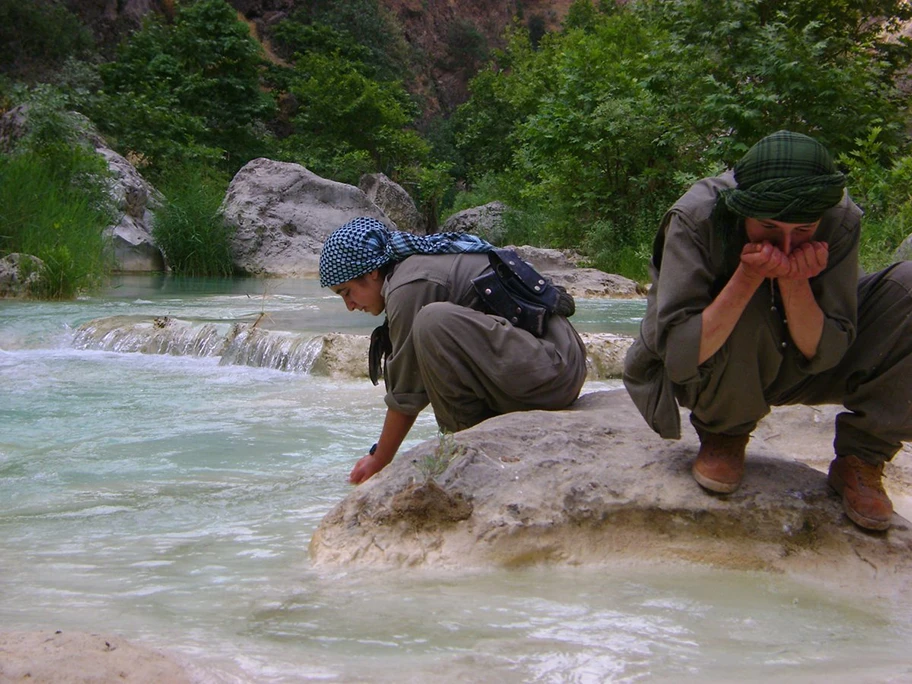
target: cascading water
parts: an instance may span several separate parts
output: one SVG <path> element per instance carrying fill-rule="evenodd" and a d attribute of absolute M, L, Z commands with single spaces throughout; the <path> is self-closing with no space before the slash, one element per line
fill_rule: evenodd
<path fill-rule="evenodd" d="M 625 571 L 554 566 L 459 573 L 405 570 L 389 572 L 344 568 L 319 574 L 308 565 L 307 544 L 320 519 L 350 491 L 346 474 L 378 434 L 384 415 L 382 386 L 310 374 L 312 348 L 330 331 L 366 335 L 378 321 L 368 315 L 346 312 L 340 300 L 310 281 L 269 282 L 268 297 L 262 281 L 216 281 L 141 277 L 120 279 L 105 295 L 72 302 L 0 302 L 0 630 L 63 629 L 115 634 L 167 652 L 189 664 L 193 675 L 206 682 L 296 683 L 314 680 L 374 682 L 557 682 L 902 681 L 912 676 L 907 650 L 912 628 L 909 606 L 878 603 L 832 596 L 767 575 L 662 567 Z M 643 302 L 581 301 L 574 321 L 581 330 L 634 333 Z M 437 435 L 432 415 L 424 411 L 404 448 Z"/>
<path fill-rule="evenodd" d="M 166 317 L 139 319 L 132 317 L 117 316 L 93 320 L 79 326 L 73 335 L 73 345 L 76 349 L 109 351 L 123 353 L 167 354 L 176 356 L 217 357 L 220 365 L 241 365 L 293 372 L 306 373 L 310 371 L 322 347 L 322 337 L 308 334 L 264 330 L 250 324 L 231 324 L 193 323 Z"/>

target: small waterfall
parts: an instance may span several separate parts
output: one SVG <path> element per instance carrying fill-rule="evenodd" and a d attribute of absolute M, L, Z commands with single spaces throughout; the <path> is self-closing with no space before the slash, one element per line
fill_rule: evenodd
<path fill-rule="evenodd" d="M 92 349 L 126 353 L 166 354 L 178 356 L 189 356 L 204 357 L 220 355 L 225 345 L 225 334 L 213 324 L 198 325 L 168 317 L 158 317 L 151 320 L 122 316 L 92 320 L 79 327 L 74 335 L 73 346 L 79 349 Z"/>
<path fill-rule="evenodd" d="M 221 354 L 220 365 L 245 365 L 294 372 L 309 372 L 321 351 L 323 344 L 322 336 L 314 338 L 288 333 L 272 332 L 253 327 L 236 325 L 223 353 Z"/>
<path fill-rule="evenodd" d="M 220 357 L 220 365 L 245 365 L 292 372 L 308 373 L 322 350 L 323 340 L 321 336 L 315 337 L 283 332 L 270 331 L 246 324 L 202 324 L 165 317 L 151 319 L 117 316 L 90 321 L 82 325 L 74 333 L 73 346 L 78 349 L 111 351 L 121 353 L 167 354 L 177 356 Z"/>

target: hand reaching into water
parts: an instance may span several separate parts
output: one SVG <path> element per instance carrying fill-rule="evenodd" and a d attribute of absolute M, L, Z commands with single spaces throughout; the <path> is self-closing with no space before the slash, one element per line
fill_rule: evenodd
<path fill-rule="evenodd" d="M 355 484 L 360 484 L 368 479 L 388 465 L 391 459 L 388 460 L 381 457 L 372 449 L 370 453 L 358 460 L 351 472 L 349 478 L 350 483 Z"/>

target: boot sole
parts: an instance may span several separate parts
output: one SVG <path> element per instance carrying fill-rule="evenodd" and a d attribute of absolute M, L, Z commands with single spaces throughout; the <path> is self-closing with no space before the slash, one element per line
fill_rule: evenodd
<path fill-rule="evenodd" d="M 734 492 L 740 486 L 741 482 L 731 483 L 720 482 L 708 478 L 704 476 L 695 469 L 692 469 L 692 475 L 696 482 L 702 487 L 712 492 L 726 494 Z"/>
<path fill-rule="evenodd" d="M 827 481 L 828 485 L 842 498 L 843 508 L 845 513 L 853 523 L 864 529 L 875 531 L 885 531 L 891 527 L 891 520 L 878 520 L 869 518 L 861 515 L 852 509 L 847 503 L 843 493 L 845 485 L 841 479 L 832 476 L 828 476 Z"/>

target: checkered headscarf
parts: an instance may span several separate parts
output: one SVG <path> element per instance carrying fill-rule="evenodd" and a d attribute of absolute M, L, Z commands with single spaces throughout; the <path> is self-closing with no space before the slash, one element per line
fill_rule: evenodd
<path fill-rule="evenodd" d="M 424 236 L 398 231 L 391 231 L 377 219 L 366 217 L 359 217 L 336 229 L 324 242 L 319 265 L 321 287 L 330 287 L 355 279 L 391 262 L 396 262 L 416 254 L 445 254 L 489 252 L 495 247 L 477 236 L 460 233 L 441 233 Z"/>
<path fill-rule="evenodd" d="M 722 191 L 721 199 L 731 211 L 742 217 L 771 219 L 791 223 L 813 222 L 820 218 L 825 210 L 839 203 L 842 198 L 846 182 L 845 176 L 837 170 L 826 148 L 814 139 L 798 133 L 780 131 L 764 138 L 754 145 L 734 167 L 737 187 Z"/>

